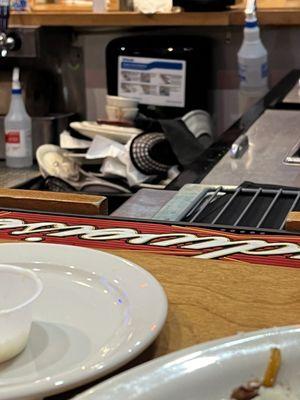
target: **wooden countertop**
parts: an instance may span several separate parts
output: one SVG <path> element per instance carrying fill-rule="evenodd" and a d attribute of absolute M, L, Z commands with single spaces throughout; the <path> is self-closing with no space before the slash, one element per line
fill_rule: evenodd
<path fill-rule="evenodd" d="M 138 251 L 112 250 L 110 253 L 120 256 L 140 265 L 151 273 L 162 285 L 167 295 L 169 304 L 167 321 L 156 341 L 143 353 L 122 370 L 160 356 L 203 342 L 233 335 L 238 333 L 279 326 L 299 324 L 300 320 L 300 270 L 296 268 L 265 266 L 230 261 L 204 260 L 145 253 Z M 62 400 L 69 399 L 76 393 L 80 392 L 84 388 L 78 388 L 64 394 L 50 397 L 54 400 Z M 0 240 L 2 243 L 8 240 Z"/>
<path fill-rule="evenodd" d="M 12 13 L 10 25 L 20 25 L 69 26 L 89 26 L 93 27 L 110 26 L 118 26 L 122 27 L 131 26 L 223 26 L 240 25 L 244 23 L 244 13 L 245 1 L 240 1 L 228 11 L 218 12 L 184 12 L 164 14 L 158 14 L 150 16 L 132 12 L 122 12 L 94 13 L 90 11 L 85 11 L 80 7 L 71 11 L 69 6 L 63 10 L 56 6 L 39 6 L 37 11 Z M 261 25 L 276 25 L 281 26 L 296 25 L 300 25 L 300 4 L 299 0 L 258 0 L 258 16 Z"/>
<path fill-rule="evenodd" d="M 300 269 L 269 266 L 264 266 L 242 263 L 193 259 L 189 258 L 164 256 L 123 250 L 111 252 L 128 259 L 140 265 L 154 275 L 165 289 L 169 303 L 169 310 L 166 324 L 152 348 L 152 358 L 203 342 L 245 332 L 277 326 L 300 324 Z"/>

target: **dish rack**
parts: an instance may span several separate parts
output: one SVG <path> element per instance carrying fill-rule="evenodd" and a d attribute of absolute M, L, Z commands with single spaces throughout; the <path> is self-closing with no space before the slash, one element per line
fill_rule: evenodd
<path fill-rule="evenodd" d="M 300 189 L 279 188 L 272 188 L 256 185 L 252 187 L 231 187 L 200 185 L 186 185 L 153 217 L 154 219 L 185 222 L 213 227 L 217 227 L 247 229 L 252 228 L 255 230 L 283 230 L 288 212 L 293 211 L 300 211 Z"/>

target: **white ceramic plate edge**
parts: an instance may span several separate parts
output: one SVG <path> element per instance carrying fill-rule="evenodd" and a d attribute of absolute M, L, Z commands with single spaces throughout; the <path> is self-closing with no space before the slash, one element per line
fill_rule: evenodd
<path fill-rule="evenodd" d="M 234 346 L 246 344 L 258 340 L 268 340 L 272 338 L 277 338 L 287 334 L 298 334 L 300 342 L 300 325 L 277 327 L 239 334 L 189 347 L 158 358 L 124 372 L 101 383 L 74 397 L 73 400 L 134 400 L 132 399 L 140 400 L 149 394 L 149 388 L 160 386 L 162 390 L 167 381 L 173 381 L 188 374 L 185 364 L 190 363 L 196 365 L 195 362 L 198 358 L 205 357 L 205 353 L 212 351 L 217 351 L 228 346 Z M 167 397 L 159 397 L 160 400 Z M 270 342 L 268 347 L 272 347 Z M 204 400 L 199 396 L 199 400 Z"/>
<path fill-rule="evenodd" d="M 19 384 L 14 391 L 9 390 L 7 393 L 1 393 L 2 389 L 0 385 L 0 400 L 35 399 L 63 392 L 90 382 L 106 375 L 131 361 L 146 349 L 158 336 L 166 320 L 167 316 L 168 304 L 167 297 L 164 290 L 156 278 L 147 271 L 138 265 L 126 259 L 98 250 L 77 246 L 72 246 L 57 244 L 25 243 L 1 243 L 0 249 L 4 247 L 16 247 L 20 246 L 24 247 L 33 248 L 33 246 L 43 248 L 46 246 L 53 249 L 58 248 L 62 251 L 67 250 L 77 252 L 88 251 L 98 256 L 99 254 L 111 259 L 121 261 L 143 274 L 155 285 L 161 296 L 161 311 L 160 316 L 156 322 L 156 332 L 150 331 L 143 338 L 141 345 L 133 349 L 131 353 L 127 353 L 126 357 L 124 356 L 114 356 L 114 359 L 109 366 L 100 370 L 86 370 L 80 372 L 80 376 L 73 374 L 59 387 L 53 385 L 54 378 L 48 382 L 41 382 L 38 387 L 28 387 L 28 384 Z M 59 256 L 57 260 L 50 259 L 52 263 L 59 263 Z"/>

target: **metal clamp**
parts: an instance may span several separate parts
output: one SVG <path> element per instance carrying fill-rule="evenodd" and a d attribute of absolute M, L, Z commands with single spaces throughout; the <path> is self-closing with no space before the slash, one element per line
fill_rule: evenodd
<path fill-rule="evenodd" d="M 230 150 L 230 154 L 231 158 L 241 158 L 242 156 L 249 147 L 249 140 L 247 136 L 248 135 L 243 134 L 233 143 Z"/>

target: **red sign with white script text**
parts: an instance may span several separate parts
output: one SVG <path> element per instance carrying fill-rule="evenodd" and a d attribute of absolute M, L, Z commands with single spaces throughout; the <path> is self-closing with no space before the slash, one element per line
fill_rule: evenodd
<path fill-rule="evenodd" d="M 31 213 L 2 210 L 0 214 L 0 239 L 10 240 L 15 239 L 28 242 L 40 242 L 62 244 L 86 247 L 98 249 L 108 249 L 139 250 L 168 255 L 185 256 L 202 259 L 214 259 L 291 267 L 300 267 L 300 235 L 294 235 L 242 234 L 226 232 L 194 226 L 183 226 L 160 223 L 140 222 L 84 217 L 62 216 L 50 214 Z"/>

